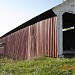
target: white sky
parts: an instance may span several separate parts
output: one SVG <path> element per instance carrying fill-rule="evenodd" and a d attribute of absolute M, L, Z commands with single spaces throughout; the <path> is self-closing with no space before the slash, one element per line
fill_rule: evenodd
<path fill-rule="evenodd" d="M 30 19 L 38 15 L 39 14 L 40 14 L 45 11 L 48 10 L 54 6 L 62 2 L 64 0 L 0 0 L 0 36 L 1 36 L 13 29 L 18 26 Z"/>

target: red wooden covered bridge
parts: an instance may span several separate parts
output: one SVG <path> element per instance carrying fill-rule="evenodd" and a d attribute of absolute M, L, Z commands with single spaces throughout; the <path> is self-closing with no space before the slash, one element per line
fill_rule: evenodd
<path fill-rule="evenodd" d="M 75 18 L 75 1 L 73 0 L 69 0 L 65 1 L 61 4 L 57 5 L 59 6 L 54 7 L 51 9 L 35 17 L 21 25 L 16 28 L 12 30 L 0 37 L 0 55 L 2 55 L 10 57 L 17 59 L 25 60 L 30 59 L 34 57 L 42 56 L 57 57 L 63 57 L 68 55 L 69 56 L 73 56 L 73 57 L 75 56 L 74 53 L 75 47 L 74 45 L 75 41 L 74 37 L 75 33 L 74 29 L 75 25 L 75 20 L 74 22 Z"/>

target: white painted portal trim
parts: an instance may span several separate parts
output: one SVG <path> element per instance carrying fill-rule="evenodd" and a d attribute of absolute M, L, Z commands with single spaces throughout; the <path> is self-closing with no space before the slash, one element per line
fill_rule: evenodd
<path fill-rule="evenodd" d="M 58 30 L 58 55 L 59 57 L 63 57 L 63 34 L 62 30 L 63 26 L 62 22 L 63 20 L 62 19 L 62 15 L 66 12 L 75 14 L 75 0 L 68 0 L 66 1 L 65 1 L 61 4 L 60 4 L 53 8 L 52 9 L 57 16 Z"/>

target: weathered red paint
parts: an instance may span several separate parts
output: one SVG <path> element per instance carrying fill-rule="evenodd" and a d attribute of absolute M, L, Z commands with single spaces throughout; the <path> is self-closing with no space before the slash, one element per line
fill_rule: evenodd
<path fill-rule="evenodd" d="M 58 48 L 58 42 L 57 37 L 58 39 L 57 34 L 57 17 L 51 17 L 53 18 L 46 19 L 41 21 L 29 26 L 19 30 L 9 35 L 2 38 L 1 41 L 2 42 L 4 42 L 4 46 L 5 44 L 3 52 L 0 51 L 0 54 L 4 54 L 3 55 L 18 59 L 25 60 L 38 56 L 45 56 L 54 57 L 58 57 L 58 50 L 57 52 Z"/>

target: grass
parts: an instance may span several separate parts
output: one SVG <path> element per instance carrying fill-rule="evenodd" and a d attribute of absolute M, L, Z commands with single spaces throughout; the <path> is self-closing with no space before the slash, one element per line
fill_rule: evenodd
<path fill-rule="evenodd" d="M 0 57 L 0 75 L 75 75 L 75 58 L 70 59 L 60 58 L 53 58 L 45 57 L 33 58 L 32 60 L 28 61 L 20 61 L 14 60 L 10 58 L 4 57 Z"/>

